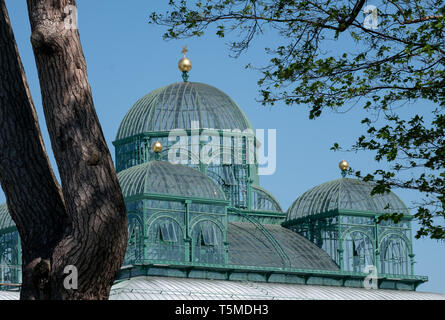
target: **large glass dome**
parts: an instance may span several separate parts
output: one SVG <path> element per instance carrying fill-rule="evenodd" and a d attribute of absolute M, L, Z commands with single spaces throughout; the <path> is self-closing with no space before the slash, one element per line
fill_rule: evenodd
<path fill-rule="evenodd" d="M 340 179 L 328 182 L 315 187 L 306 192 L 296 199 L 287 212 L 287 220 L 291 220 L 334 210 L 345 210 L 364 211 L 378 213 L 391 213 L 395 212 L 409 214 L 409 210 L 396 194 L 392 192 L 371 196 L 371 191 L 374 187 L 374 183 L 364 182 L 360 180 L 347 178 Z"/>
<path fill-rule="evenodd" d="M 120 126 L 116 137 L 116 141 L 147 132 L 160 132 L 169 131 L 173 129 L 191 129 L 191 121 L 199 121 L 199 128 L 226 129 L 239 129 L 243 131 L 247 129 L 252 129 L 250 122 L 239 107 L 228 95 L 216 88 L 206 84 L 194 82 L 182 82 L 169 85 L 151 92 L 139 100 L 135 104 L 129 111 L 124 118 Z"/>

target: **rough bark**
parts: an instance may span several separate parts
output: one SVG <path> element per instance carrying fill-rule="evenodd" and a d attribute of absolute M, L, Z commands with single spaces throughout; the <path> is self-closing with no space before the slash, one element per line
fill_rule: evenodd
<path fill-rule="evenodd" d="M 41 135 L 36 113 L 25 76 L 24 70 L 20 59 L 4 1 L 0 0 L 0 46 L 1 50 L 0 59 L 0 182 L 7 197 L 7 203 L 10 213 L 18 228 L 23 250 L 22 260 L 23 280 L 21 294 L 22 299 L 39 299 L 48 298 L 48 275 L 43 272 L 41 267 L 35 268 L 42 261 L 49 260 L 53 250 L 63 237 L 64 228 L 68 225 L 68 218 L 66 214 L 61 190 L 51 169 L 45 150 Z"/>
<path fill-rule="evenodd" d="M 53 180 L 48 182 L 49 186 L 41 186 L 41 178 L 25 171 L 12 182 L 1 181 L 9 204 L 15 199 L 16 212 L 12 214 L 23 237 L 36 233 L 34 227 L 23 223 L 29 212 L 21 207 L 28 196 L 34 206 L 41 201 L 39 196 L 28 193 L 30 189 L 45 193 L 52 188 L 60 198 L 61 214 L 54 210 L 49 213 L 38 211 L 31 219 L 41 227 L 39 234 L 48 241 L 46 233 L 52 229 L 58 236 L 58 240 L 46 245 L 43 240 L 35 246 L 47 253 L 38 260 L 34 259 L 29 271 L 30 281 L 44 288 L 44 294 L 22 294 L 22 298 L 81 299 L 107 299 L 113 282 L 120 269 L 124 257 L 127 240 L 127 225 L 124 201 L 110 154 L 95 111 L 84 58 L 77 29 L 66 29 L 64 21 L 66 17 L 64 10 L 67 5 L 75 5 L 75 1 L 61 0 L 27 0 L 32 32 L 31 38 L 38 71 L 45 117 L 61 179 L 63 198 L 47 162 L 47 168 Z M 19 67 L 6 74 L 2 82 L 20 86 L 17 77 L 21 77 L 24 89 L 12 92 L 7 87 L 5 95 L 8 99 L 1 107 L 15 109 L 10 101 L 22 99 L 24 117 L 31 117 L 30 123 L 35 126 L 35 134 L 41 146 L 43 157 L 47 160 L 22 67 L 19 61 Z M 27 123 L 18 123 L 15 127 L 5 129 L 8 138 L 23 130 L 23 141 L 3 139 L 4 149 L 15 155 L 21 147 L 28 152 L 27 143 L 30 133 L 23 129 L 29 127 Z M 78 290 L 64 288 L 64 268 L 71 265 L 78 269 Z M 17 169 L 17 165 L 12 160 L 0 168 L 1 173 Z M 19 60 L 15 44 L 12 39 L 5 38 L 6 43 L 14 43 L 15 52 L 10 51 L 10 57 Z M 22 240 L 23 256 L 32 248 Z M 12 36 L 9 19 L 5 19 L 6 33 Z M 36 169 L 29 163 L 23 163 L 20 167 L 31 171 Z M 20 186 L 24 180 L 30 180 L 31 186 L 25 188 Z M 29 152 L 29 160 L 35 161 L 35 152 Z M 10 190 L 11 182 L 19 186 L 17 190 Z M 55 217 L 56 223 L 47 219 L 47 215 Z M 4 2 L 0 0 L 5 14 Z"/>
<path fill-rule="evenodd" d="M 39 76 L 44 112 L 55 158 L 58 166 L 67 213 L 71 220 L 73 232 L 56 247 L 52 256 L 51 280 L 51 292 L 54 297 L 77 299 L 106 299 L 116 276 L 120 269 L 126 249 L 127 235 L 126 211 L 122 194 L 110 153 L 107 146 L 94 108 L 91 90 L 88 80 L 86 64 L 77 29 L 67 29 L 64 22 L 67 15 L 63 12 L 66 6 L 75 5 L 75 1 L 59 0 L 27 0 L 32 33 L 31 38 Z M 78 270 L 79 277 L 78 290 L 66 290 L 63 285 L 64 269 L 67 265 L 74 265 Z"/>

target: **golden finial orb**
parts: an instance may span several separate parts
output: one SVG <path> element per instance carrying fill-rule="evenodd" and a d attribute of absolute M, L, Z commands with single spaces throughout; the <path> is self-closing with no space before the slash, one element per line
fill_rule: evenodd
<path fill-rule="evenodd" d="M 345 160 L 341 160 L 339 164 L 339 167 L 341 171 L 345 171 L 349 169 L 349 163 Z"/>
<path fill-rule="evenodd" d="M 156 153 L 157 153 L 161 152 L 163 148 L 162 144 L 158 141 L 156 141 L 152 146 L 152 150 Z"/>
<path fill-rule="evenodd" d="M 189 72 L 192 68 L 192 62 L 186 57 L 186 53 L 188 52 L 187 46 L 184 46 L 182 52 L 184 55 L 184 57 L 179 61 L 178 66 L 179 70 L 183 72 Z"/>
<path fill-rule="evenodd" d="M 185 57 L 181 59 L 178 64 L 178 68 L 183 72 L 189 72 L 192 68 L 192 64 L 190 60 L 186 57 Z"/>

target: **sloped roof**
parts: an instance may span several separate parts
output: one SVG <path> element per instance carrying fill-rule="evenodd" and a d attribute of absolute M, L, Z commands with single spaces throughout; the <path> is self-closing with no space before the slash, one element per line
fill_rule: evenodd
<path fill-rule="evenodd" d="M 245 282 L 235 281 L 163 277 L 137 277 L 115 284 L 112 289 L 109 300 L 274 300 L 278 299 L 287 300 L 445 300 L 444 294 L 409 291 L 388 290 L 384 289 L 374 290 L 370 289 L 345 287 L 288 284 L 274 283 Z"/>
<path fill-rule="evenodd" d="M 163 277 L 136 277 L 115 284 L 111 289 L 110 300 L 280 300 L 398 300 L 445 300 L 445 295 L 436 293 L 380 289 L 376 290 L 369 290 L 361 288 L 309 285 L 249 282 L 218 280 Z M 0 291 L 0 300 L 19 300 L 20 293 L 16 291 Z"/>
<path fill-rule="evenodd" d="M 279 225 L 267 224 L 262 225 L 265 231 L 260 230 L 258 227 L 251 223 L 245 222 L 229 222 L 228 227 L 229 257 L 229 264 L 234 265 L 241 265 L 265 267 L 290 267 L 300 269 L 307 269 L 328 270 L 339 271 L 338 267 L 328 254 L 307 239 L 296 233 Z M 284 252 L 285 258 L 268 238 L 265 232 L 269 233 L 276 241 Z"/>
<path fill-rule="evenodd" d="M 20 292 L 16 291 L 4 291 L 0 290 L 0 301 L 9 300 L 19 300 L 20 298 Z"/>

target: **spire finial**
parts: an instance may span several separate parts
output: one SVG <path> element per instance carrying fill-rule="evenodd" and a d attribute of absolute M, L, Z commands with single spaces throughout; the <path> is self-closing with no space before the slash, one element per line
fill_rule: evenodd
<path fill-rule="evenodd" d="M 155 141 L 152 146 L 152 150 L 154 153 L 154 159 L 156 160 L 160 160 L 160 153 L 163 149 L 161 142 L 157 141 Z"/>
<path fill-rule="evenodd" d="M 162 144 L 158 141 L 155 141 L 152 146 L 152 148 L 153 152 L 158 153 L 160 153 L 161 152 L 163 148 Z"/>
<path fill-rule="evenodd" d="M 187 45 L 186 45 L 181 48 L 183 48 L 182 51 L 183 55 L 184 53 L 184 57 L 186 57 L 186 53 L 188 52 Z"/>
<path fill-rule="evenodd" d="M 345 178 L 347 174 L 347 172 L 349 168 L 349 163 L 345 160 L 341 160 L 339 164 L 339 169 L 340 167 L 342 177 Z"/>
<path fill-rule="evenodd" d="M 188 73 L 192 68 L 192 64 L 190 60 L 186 57 L 186 53 L 188 52 L 187 46 L 183 46 L 182 52 L 184 55 L 184 57 L 180 60 L 178 64 L 178 68 L 182 71 L 182 77 L 185 83 L 186 82 L 187 82 L 189 77 Z"/>

